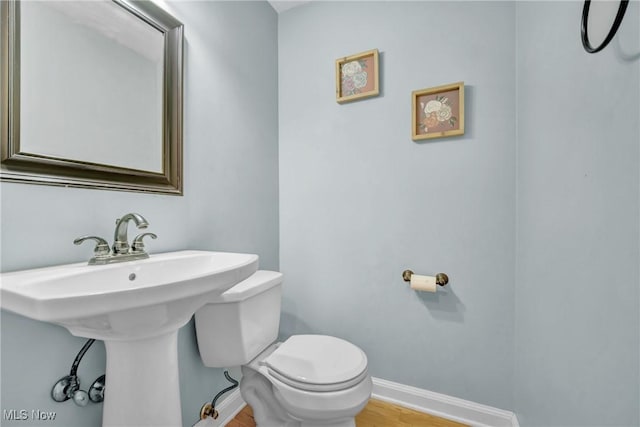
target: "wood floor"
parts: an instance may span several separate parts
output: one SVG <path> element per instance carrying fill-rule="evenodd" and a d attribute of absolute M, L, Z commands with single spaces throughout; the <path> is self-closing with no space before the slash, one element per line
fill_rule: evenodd
<path fill-rule="evenodd" d="M 466 425 L 436 417 L 431 415 L 419 412 L 377 400 L 372 399 L 361 413 L 356 418 L 356 423 L 357 427 L 467 427 Z M 251 408 L 247 405 L 231 422 L 227 424 L 227 427 L 256 427 Z"/>

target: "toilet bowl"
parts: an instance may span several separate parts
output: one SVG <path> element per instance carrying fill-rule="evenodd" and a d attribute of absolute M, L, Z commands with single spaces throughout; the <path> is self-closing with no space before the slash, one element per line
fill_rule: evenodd
<path fill-rule="evenodd" d="M 275 343 L 279 329 L 282 273 L 267 271 L 259 271 L 221 295 L 211 298 L 204 307 L 196 312 L 196 331 L 201 358 L 206 366 L 215 367 L 242 366 L 243 377 L 240 386 L 241 395 L 251 407 L 258 427 L 313 427 L 318 426 L 355 427 L 354 418 L 365 406 L 371 395 L 372 382 L 367 370 L 367 358 L 365 353 L 355 345 L 339 338 L 323 335 L 295 335 L 282 342 Z"/>

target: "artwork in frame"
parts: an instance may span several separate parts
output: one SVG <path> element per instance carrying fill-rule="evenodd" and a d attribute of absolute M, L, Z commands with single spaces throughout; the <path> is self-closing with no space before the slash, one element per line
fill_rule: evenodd
<path fill-rule="evenodd" d="M 460 135 L 464 135 L 464 82 L 460 82 L 426 89 L 412 91 L 412 139 L 415 141 L 427 139 Z"/>
<path fill-rule="evenodd" d="M 336 60 L 336 99 L 338 103 L 342 103 L 359 99 L 375 96 L 379 95 L 379 54 L 377 48 Z"/>

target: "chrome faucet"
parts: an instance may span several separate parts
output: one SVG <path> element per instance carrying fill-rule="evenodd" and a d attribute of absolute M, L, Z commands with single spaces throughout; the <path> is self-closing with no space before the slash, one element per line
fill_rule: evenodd
<path fill-rule="evenodd" d="M 125 254 L 129 252 L 128 234 L 128 227 L 129 221 L 133 220 L 135 222 L 137 229 L 145 229 L 148 227 L 148 223 L 145 218 L 138 214 L 134 213 L 128 213 L 121 218 L 116 220 L 116 226 L 114 234 L 113 254 Z"/>
<path fill-rule="evenodd" d="M 116 226 L 114 234 L 114 243 L 111 250 L 106 240 L 100 237 L 94 236 L 86 236 L 80 237 L 74 240 L 74 244 L 78 245 L 87 240 L 95 240 L 94 257 L 89 260 L 89 265 L 100 265 L 119 262 L 145 259 L 149 257 L 148 253 L 144 249 L 143 238 L 148 236 L 156 240 L 157 236 L 153 233 L 142 233 L 134 238 L 131 246 L 128 242 L 128 224 L 132 219 L 138 229 L 146 229 L 149 225 L 145 218 L 136 213 L 128 213 L 116 221 Z"/>

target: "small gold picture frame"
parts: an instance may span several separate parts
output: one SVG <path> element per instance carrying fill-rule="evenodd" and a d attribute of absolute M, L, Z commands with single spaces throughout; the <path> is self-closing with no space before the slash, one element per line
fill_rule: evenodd
<path fill-rule="evenodd" d="M 412 91 L 412 139 L 415 141 L 427 139 L 460 135 L 464 135 L 464 81 L 426 89 Z"/>
<path fill-rule="evenodd" d="M 379 94 L 379 53 L 377 49 L 367 51 L 335 60 L 336 76 L 336 102 L 342 103 L 369 97 L 376 96 Z"/>

